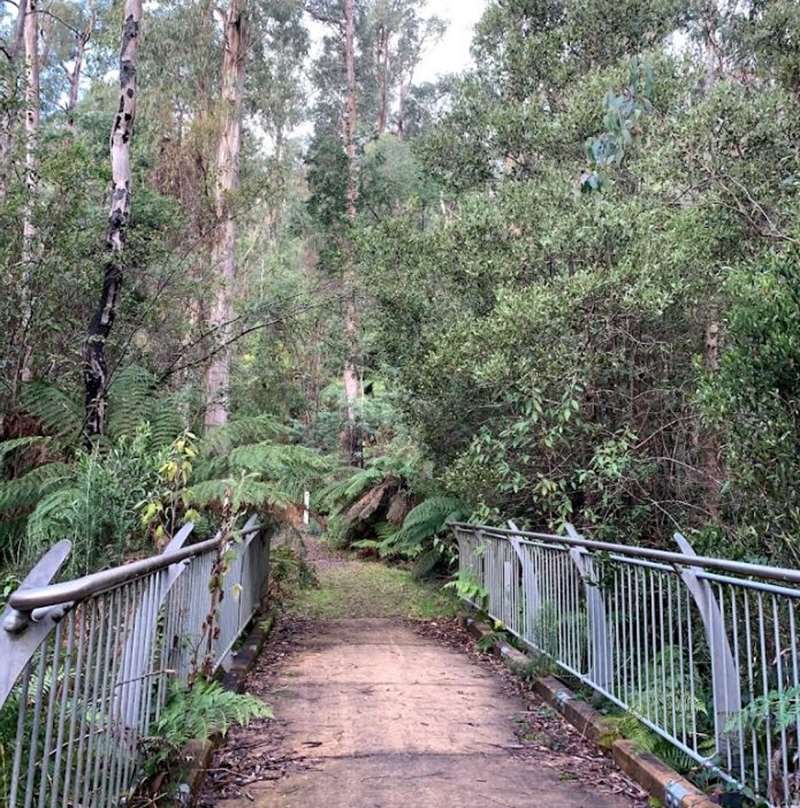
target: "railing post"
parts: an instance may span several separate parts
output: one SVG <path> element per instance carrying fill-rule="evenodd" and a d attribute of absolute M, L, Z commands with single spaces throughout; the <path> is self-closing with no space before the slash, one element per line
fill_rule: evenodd
<path fill-rule="evenodd" d="M 8 604 L 0 617 L 3 629 L 0 636 L 0 706 L 2 706 L 28 662 L 56 624 L 63 616 L 68 603 L 44 610 L 42 614 L 19 612 Z M 37 563 L 26 577 L 17 591 L 41 587 L 50 583 L 66 560 L 71 550 L 71 543 L 67 540 L 63 540 L 48 550 Z"/>
<path fill-rule="evenodd" d="M 698 576 L 697 571 L 689 567 L 677 567 L 678 572 L 698 608 L 703 625 L 712 663 L 712 683 L 717 754 L 735 756 L 735 747 L 730 736 L 734 733 L 727 730 L 728 725 L 741 711 L 741 692 L 738 665 L 732 653 L 720 607 L 709 582 Z M 675 533 L 674 538 L 683 554 L 687 556 L 696 556 L 695 552 L 688 540 L 681 533 Z"/>
<path fill-rule="evenodd" d="M 537 572 L 530 556 L 523 553 L 519 537 L 511 534 L 509 540 L 520 562 L 522 573 L 522 593 L 526 640 L 534 637 L 541 606 L 541 599 Z M 518 533 L 519 529 L 513 520 L 508 520 L 507 524 L 511 530 Z"/>
<path fill-rule="evenodd" d="M 613 675 L 613 649 L 610 639 L 604 598 L 596 574 L 594 557 L 585 548 L 573 547 L 568 552 L 584 583 L 587 608 L 590 660 L 588 675 L 594 685 L 607 692 L 611 690 Z M 583 538 L 570 523 L 565 523 L 566 531 L 571 538 L 579 539 Z"/>

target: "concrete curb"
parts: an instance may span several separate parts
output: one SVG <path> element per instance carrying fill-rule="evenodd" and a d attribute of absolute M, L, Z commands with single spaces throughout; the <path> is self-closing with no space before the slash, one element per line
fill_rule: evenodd
<path fill-rule="evenodd" d="M 618 766 L 653 797 L 657 798 L 667 808 L 718 808 L 717 804 L 686 779 L 650 753 L 637 751 L 631 741 L 622 738 L 597 710 L 581 700 L 562 682 L 554 676 L 543 676 L 534 681 L 533 690 L 541 699 L 559 712 L 588 739 L 610 753 Z M 506 663 L 516 673 L 531 670 L 531 657 L 504 642 L 495 642 L 491 652 Z M 489 626 L 470 617 L 464 617 L 462 622 L 467 631 L 478 640 L 492 633 Z"/>
<path fill-rule="evenodd" d="M 219 677 L 223 688 L 239 693 L 243 692 L 246 678 L 264 646 L 274 625 L 274 613 L 269 613 L 263 616 L 256 615 L 253 620 L 253 624 L 245 640 L 233 657 L 230 668 Z M 220 745 L 223 739 L 219 734 L 203 741 L 197 740 L 190 741 L 182 752 L 185 768 L 181 792 L 186 795 L 183 805 L 194 806 L 198 797 L 214 752 Z"/>

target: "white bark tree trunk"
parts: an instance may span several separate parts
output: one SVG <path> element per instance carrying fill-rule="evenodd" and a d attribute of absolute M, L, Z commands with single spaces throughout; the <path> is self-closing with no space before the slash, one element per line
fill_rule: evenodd
<path fill-rule="evenodd" d="M 109 256 L 103 270 L 103 284 L 97 307 L 90 322 L 83 351 L 86 420 L 85 431 L 89 438 L 103 433 L 105 425 L 107 389 L 109 384 L 106 354 L 106 343 L 114 322 L 118 297 L 124 277 L 124 250 L 129 222 L 132 196 L 130 152 L 136 114 L 138 53 L 142 12 L 142 0 L 125 0 L 119 64 L 119 100 L 110 135 L 110 153 L 112 172 L 111 200 L 106 240 Z"/>
<path fill-rule="evenodd" d="M 37 144 L 40 121 L 40 72 L 38 38 L 39 34 L 39 19 L 36 0 L 25 0 L 24 40 L 26 81 L 24 122 L 25 126 L 25 171 L 26 199 L 23 214 L 23 225 L 21 258 L 23 271 L 21 289 L 21 304 L 20 353 L 18 376 L 23 383 L 32 379 L 32 349 L 30 343 L 30 332 L 33 316 L 32 276 L 38 254 L 36 243 L 35 207 L 38 182 Z"/>
<path fill-rule="evenodd" d="M 359 342 L 358 310 L 355 295 L 352 243 L 348 234 L 344 248 L 343 292 L 344 300 L 344 333 L 347 352 L 343 370 L 343 382 L 346 406 L 347 425 L 344 448 L 352 464 L 359 464 L 362 460 L 361 443 L 357 420 L 357 409 L 360 385 L 358 368 Z M 354 14 L 354 0 L 344 0 L 345 20 L 345 60 L 347 91 L 344 128 L 345 149 L 348 163 L 347 214 L 351 224 L 355 223 L 357 213 L 358 183 L 356 156 L 356 129 L 357 119 L 354 40 L 355 19 Z"/>
<path fill-rule="evenodd" d="M 12 104 L 0 114 L 0 202 L 4 199 L 7 189 L 7 174 L 10 167 L 11 155 L 14 145 L 14 137 L 17 120 L 16 110 Z M 18 10 L 14 38 L 8 47 L 6 53 L 8 63 L 9 75 L 13 76 L 16 72 L 18 61 L 18 57 L 24 46 L 24 30 L 27 6 L 26 0 L 20 0 Z"/>
<path fill-rule="evenodd" d="M 219 283 L 209 316 L 209 325 L 218 346 L 207 369 L 205 379 L 206 429 L 226 424 L 229 416 L 229 397 L 231 349 L 229 344 L 233 311 L 233 297 L 236 272 L 236 226 L 231 197 L 239 187 L 240 165 L 241 115 L 245 69 L 244 17 L 247 0 L 230 0 L 225 20 L 222 84 L 222 106 L 221 129 L 217 158 L 217 175 L 215 187 L 215 204 L 218 227 L 212 252 L 213 266 L 219 270 Z"/>

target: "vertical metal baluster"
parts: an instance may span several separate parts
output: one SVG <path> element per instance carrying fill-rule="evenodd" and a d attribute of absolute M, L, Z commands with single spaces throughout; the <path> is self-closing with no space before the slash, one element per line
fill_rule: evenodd
<path fill-rule="evenodd" d="M 633 568 L 634 586 L 634 614 L 636 621 L 635 635 L 636 655 L 636 668 L 637 670 L 636 683 L 634 694 L 634 700 L 642 690 L 644 679 L 642 668 L 641 632 L 640 619 L 640 570 L 637 566 Z"/>
<path fill-rule="evenodd" d="M 21 774 L 22 760 L 24 745 L 24 731 L 32 664 L 29 660 L 23 671 L 21 677 L 14 755 L 10 788 L 9 793 L 9 808 L 17 808 L 17 796 Z"/>
<path fill-rule="evenodd" d="M 672 728 L 671 733 L 674 738 L 678 738 L 676 706 L 678 696 L 677 691 L 675 675 L 675 656 L 676 650 L 674 628 L 672 574 L 667 572 L 666 576 L 667 588 L 669 653 L 670 674 L 671 710 Z"/>
<path fill-rule="evenodd" d="M 719 636 L 717 645 L 718 653 L 723 654 L 726 647 L 727 639 L 725 600 L 721 585 L 717 584 L 717 599 L 719 606 L 720 613 Z M 731 770 L 733 765 L 732 752 L 732 746 L 729 741 L 727 727 L 724 725 L 720 727 L 721 738 L 726 754 L 726 760 L 725 764 L 727 772 Z M 731 712 L 731 705 L 729 701 L 729 695 L 727 687 L 724 690 L 723 708 L 725 716 L 729 716 Z"/>
<path fill-rule="evenodd" d="M 659 628 L 661 640 L 661 655 L 660 664 L 662 677 L 662 707 L 663 721 L 662 726 L 665 731 L 668 727 L 668 699 L 669 701 L 667 686 L 667 663 L 666 656 L 668 647 L 666 643 L 665 623 L 664 618 L 664 608 L 663 575 L 659 571 L 658 578 Z M 672 690 L 672 697 L 674 700 L 674 690 Z M 671 646 L 670 648 L 670 661 L 671 659 Z"/>
<path fill-rule="evenodd" d="M 106 644 L 107 624 L 108 617 L 107 612 L 107 597 L 102 595 L 97 598 L 97 604 L 99 619 L 97 650 L 95 658 L 95 667 L 93 676 L 91 721 L 88 738 L 86 764 L 84 775 L 83 806 L 90 806 L 92 778 L 95 750 L 95 740 L 97 735 L 98 703 L 98 694 L 100 687 L 100 678 Z"/>
<path fill-rule="evenodd" d="M 90 625 L 88 635 L 89 646 L 86 653 L 83 689 L 83 697 L 81 703 L 81 716 L 78 739 L 78 746 L 76 762 L 73 804 L 77 806 L 84 805 L 81 801 L 81 788 L 83 784 L 84 752 L 87 740 L 87 732 L 92 732 L 87 727 L 87 720 L 89 713 L 89 708 L 95 648 L 95 638 L 98 615 L 98 603 L 95 598 L 87 602 L 87 606 L 90 610 Z"/>
<path fill-rule="evenodd" d="M 564 662 L 563 645 L 563 635 L 565 615 L 561 601 L 561 571 L 563 568 L 564 554 L 559 551 L 554 551 L 553 556 L 553 596 L 556 616 L 556 626 L 557 630 L 556 637 L 556 658 L 558 662 Z"/>
<path fill-rule="evenodd" d="M 644 654 L 644 665 L 645 685 L 644 689 L 645 697 L 645 707 L 644 714 L 649 720 L 651 701 L 653 696 L 650 678 L 650 655 L 653 631 L 651 626 L 648 631 L 649 615 L 649 598 L 648 591 L 650 587 L 649 572 L 646 568 L 642 568 L 643 584 L 643 592 L 642 607 L 644 634 L 643 638 Z"/>
<path fill-rule="evenodd" d="M 687 631 L 687 635 L 689 647 L 689 658 L 688 663 L 690 687 L 690 714 L 692 718 L 692 748 L 697 754 L 698 752 L 697 710 L 695 708 L 696 703 L 694 678 L 695 666 L 692 620 L 690 597 L 689 591 L 685 589 L 686 599 Z"/>
<path fill-rule="evenodd" d="M 763 601 L 762 593 L 758 591 L 757 600 L 758 610 L 759 644 L 762 679 L 762 695 L 766 696 L 769 691 L 767 664 L 767 655 L 764 618 Z M 771 785 L 773 776 L 772 765 L 772 740 L 771 717 L 768 704 L 765 704 L 766 748 L 766 783 Z"/>
<path fill-rule="evenodd" d="M 122 790 L 127 789 L 135 770 L 136 760 L 136 753 L 140 739 L 136 722 L 136 713 L 138 692 L 135 682 L 126 686 L 127 693 L 124 717 L 124 726 L 129 738 L 127 746 L 128 753 L 125 758 L 122 781 Z M 134 637 L 134 641 L 131 645 L 130 661 L 130 668 L 133 672 L 138 669 L 142 643 L 140 635 L 141 618 L 144 607 L 146 593 L 144 580 L 137 581 L 130 617 L 131 623 L 131 631 Z"/>
<path fill-rule="evenodd" d="M 38 737 L 40 728 L 45 672 L 45 663 L 47 655 L 47 643 L 45 640 L 39 651 L 39 660 L 37 669 L 36 690 L 33 712 L 33 719 L 30 737 L 29 755 L 24 802 L 24 808 L 31 808 L 34 794 L 34 780 L 36 761 L 38 750 Z"/>
<path fill-rule="evenodd" d="M 50 804 L 51 808 L 55 808 L 58 798 L 61 779 L 61 768 L 62 754 L 66 724 L 66 711 L 74 651 L 74 632 L 75 625 L 74 614 L 69 614 L 62 619 L 67 620 L 67 636 L 64 663 L 63 684 L 62 684 L 55 752 L 54 768 Z"/>
<path fill-rule="evenodd" d="M 52 751 L 53 719 L 55 712 L 56 697 L 58 689 L 59 669 L 61 650 L 62 621 L 58 621 L 55 628 L 50 668 L 51 672 L 50 679 L 50 690 L 48 700 L 45 729 L 45 737 L 42 752 L 42 760 L 39 787 L 39 797 L 38 804 L 39 808 L 44 808 L 46 803 L 49 769 L 49 759 Z"/>
<path fill-rule="evenodd" d="M 84 651 L 87 641 L 86 632 L 85 605 L 81 604 L 76 610 L 73 623 L 76 627 L 78 650 L 72 694 L 72 702 L 70 712 L 70 723 L 64 781 L 62 807 L 66 808 L 70 803 L 69 796 L 73 770 L 73 755 L 75 747 L 75 735 L 78 714 L 80 710 L 80 693 L 83 673 Z"/>
<path fill-rule="evenodd" d="M 795 605 L 794 601 L 790 599 L 788 603 L 789 615 L 789 633 L 791 645 L 792 665 L 792 687 L 797 688 L 800 683 L 800 672 L 798 668 L 798 657 L 797 640 L 795 616 Z M 796 760 L 798 753 L 798 748 L 800 745 L 800 701 L 795 697 L 795 747 L 790 757 L 791 760 Z"/>
<path fill-rule="evenodd" d="M 749 593 L 745 592 L 744 600 L 745 610 L 745 618 L 746 636 L 748 688 L 751 704 L 755 697 L 754 674 L 754 662 L 752 652 L 753 647 L 752 640 L 752 634 L 750 610 L 750 597 Z M 760 784 L 759 757 L 755 727 L 753 726 L 751 730 L 751 744 L 754 775 L 754 788 L 758 793 Z"/>
<path fill-rule="evenodd" d="M 630 652 L 630 697 L 627 705 L 631 705 L 638 687 L 637 673 L 636 632 L 635 614 L 634 612 L 635 592 L 635 586 L 636 582 L 632 568 L 630 565 L 626 567 L 628 598 L 628 617 Z"/>
<path fill-rule="evenodd" d="M 629 612 L 626 608 L 627 599 L 626 570 L 624 566 L 619 566 L 617 570 L 619 577 L 619 590 L 620 594 L 619 617 L 621 628 L 621 648 L 618 658 L 619 662 L 618 666 L 622 677 L 622 695 L 621 699 L 626 706 L 629 702 L 629 682 L 628 678 L 629 668 L 628 664 L 630 644 L 628 628 Z"/>
<path fill-rule="evenodd" d="M 733 653 L 735 662 L 738 670 L 741 671 L 741 667 L 739 643 L 739 629 L 737 595 L 735 586 L 730 586 L 731 604 L 731 622 L 733 630 Z M 746 783 L 744 739 L 744 732 L 741 720 L 737 720 L 738 732 L 739 779 L 741 783 Z"/>
<path fill-rule="evenodd" d="M 136 612 L 136 599 L 137 582 L 124 584 L 122 591 L 122 600 L 120 616 L 122 649 L 119 669 L 115 691 L 114 717 L 117 724 L 119 737 L 119 751 L 114 768 L 112 789 L 118 800 L 128 784 L 123 780 L 126 762 L 132 753 L 131 747 L 133 743 L 127 722 L 129 687 L 124 681 L 127 672 L 132 666 L 132 649 L 128 639 L 134 630 L 133 617 Z"/>
<path fill-rule="evenodd" d="M 158 659 L 157 650 L 158 608 L 161 590 L 164 584 L 164 571 L 157 571 L 155 575 L 151 622 L 153 634 L 150 650 L 150 660 L 147 684 L 143 731 L 146 737 L 149 733 L 150 723 L 155 682 L 154 676 Z"/>
<path fill-rule="evenodd" d="M 100 808 L 110 804 L 109 795 L 112 769 L 117 748 L 115 726 L 116 688 L 120 665 L 119 643 L 122 638 L 120 628 L 123 594 L 122 587 L 117 587 L 111 594 L 111 601 L 108 624 L 111 637 L 111 656 L 107 665 L 103 687 L 103 703 L 105 707 L 105 751 L 100 762 L 99 756 L 100 779 L 97 790 Z"/>
<path fill-rule="evenodd" d="M 686 688 L 685 655 L 683 625 L 683 600 L 682 596 L 683 590 L 683 584 L 680 578 L 676 577 L 675 581 L 676 587 L 676 594 L 677 612 L 676 619 L 678 630 L 679 664 L 681 699 L 681 728 L 682 732 L 681 739 L 684 745 L 688 745 L 688 740 L 686 718 L 687 705 L 686 702 Z M 689 709 L 694 710 L 694 704 L 689 704 Z"/>
<path fill-rule="evenodd" d="M 112 594 L 112 612 L 113 618 L 109 623 L 113 626 L 110 670 L 105 674 L 109 684 L 107 696 L 104 700 L 106 713 L 106 748 L 101 767 L 101 779 L 99 785 L 100 806 L 112 805 L 113 791 L 113 773 L 114 763 L 120 753 L 121 739 L 118 735 L 119 723 L 115 714 L 117 702 L 117 683 L 121 666 L 121 648 L 124 644 L 122 604 L 124 599 L 123 587 L 118 587 Z"/>
<path fill-rule="evenodd" d="M 101 775 L 110 740 L 108 729 L 108 721 L 110 712 L 106 699 L 113 696 L 113 691 L 109 695 L 109 670 L 112 663 L 112 656 L 114 633 L 114 623 L 116 590 L 105 595 L 104 599 L 106 634 L 102 666 L 102 679 L 96 719 L 97 725 L 96 731 L 97 745 L 94 757 L 94 763 L 90 791 L 89 805 L 95 805 L 101 785 Z"/>
<path fill-rule="evenodd" d="M 778 606 L 776 597 L 773 593 L 771 598 L 772 602 L 773 624 L 773 633 L 774 637 L 777 686 L 777 691 L 782 701 L 784 692 L 782 653 L 782 649 L 780 637 L 780 627 Z M 785 802 L 789 803 L 789 775 L 786 728 L 784 722 L 780 722 L 782 781 Z"/>

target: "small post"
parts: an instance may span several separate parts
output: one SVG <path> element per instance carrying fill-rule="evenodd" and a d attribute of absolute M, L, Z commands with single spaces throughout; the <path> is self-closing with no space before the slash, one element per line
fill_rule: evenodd
<path fill-rule="evenodd" d="M 592 683 L 606 692 L 610 692 L 613 674 L 613 649 L 609 635 L 605 603 L 595 572 L 593 556 L 585 548 L 573 547 L 568 551 L 584 582 L 589 626 L 590 660 L 588 675 Z M 571 538 L 579 539 L 583 538 L 570 523 L 566 523 L 566 531 Z"/>
<path fill-rule="evenodd" d="M 308 526 L 310 522 L 310 514 L 309 510 L 310 506 L 310 492 L 305 490 L 304 495 L 303 525 Z"/>

